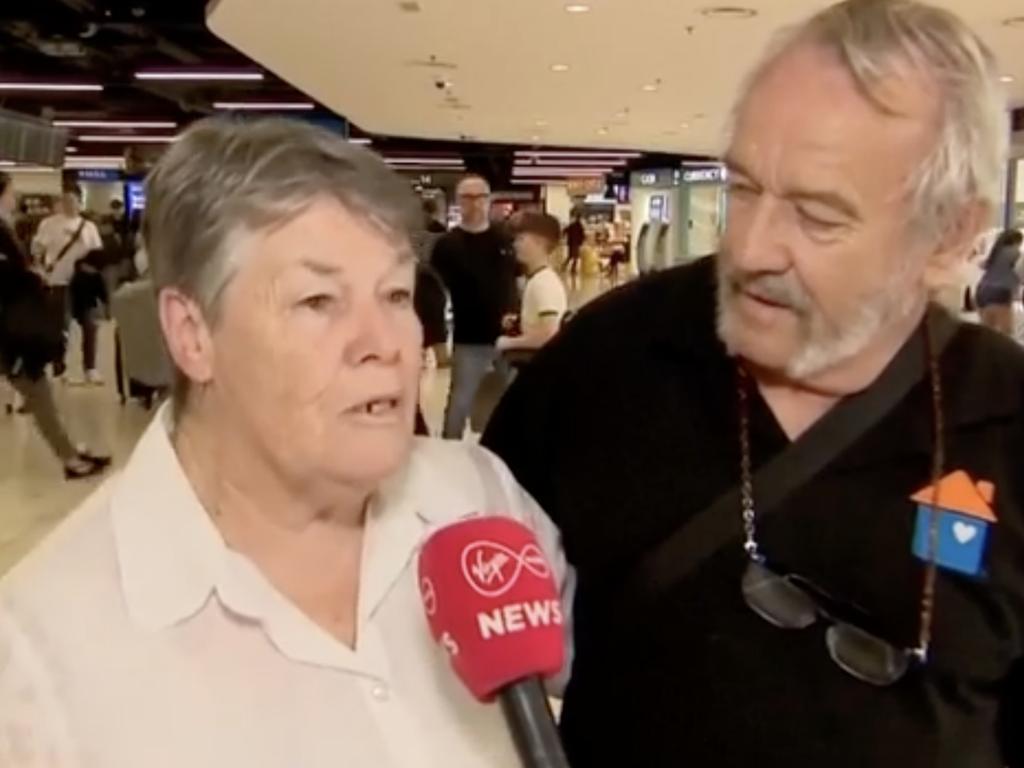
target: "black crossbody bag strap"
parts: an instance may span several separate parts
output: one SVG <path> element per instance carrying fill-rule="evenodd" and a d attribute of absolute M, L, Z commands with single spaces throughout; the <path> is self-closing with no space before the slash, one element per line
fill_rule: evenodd
<path fill-rule="evenodd" d="M 753 475 L 759 520 L 778 510 L 783 501 L 822 470 L 888 414 L 927 373 L 928 367 L 925 333 L 915 333 L 874 383 L 866 390 L 842 401 L 798 439 L 759 468 Z M 740 489 L 733 487 L 674 531 L 644 556 L 630 577 L 628 594 L 657 596 L 684 579 L 710 557 L 742 535 Z M 943 310 L 933 306 L 927 315 L 933 353 L 938 358 L 955 334 L 958 323 Z"/>
<path fill-rule="evenodd" d="M 56 267 L 80 238 L 86 224 L 86 220 L 83 216 L 79 225 L 72 236 L 62 248 L 52 263 L 48 268 L 51 272 Z"/>

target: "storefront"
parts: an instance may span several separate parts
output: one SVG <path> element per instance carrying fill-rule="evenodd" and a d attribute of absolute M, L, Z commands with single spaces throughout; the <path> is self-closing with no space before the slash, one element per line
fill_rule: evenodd
<path fill-rule="evenodd" d="M 724 166 L 717 164 L 688 164 L 682 167 L 633 172 L 630 187 L 633 227 L 633 252 L 637 271 L 643 273 L 664 269 L 712 254 L 718 250 L 726 205 L 724 186 L 726 175 Z"/>

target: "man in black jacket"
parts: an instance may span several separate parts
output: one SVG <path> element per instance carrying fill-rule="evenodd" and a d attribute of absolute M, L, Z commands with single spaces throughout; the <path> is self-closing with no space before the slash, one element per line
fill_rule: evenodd
<path fill-rule="evenodd" d="M 503 319 L 517 311 L 516 264 L 509 236 L 500 228 L 492 225 L 490 219 L 490 185 L 481 176 L 470 175 L 459 183 L 456 194 L 462 217 L 461 225 L 439 239 L 434 248 L 432 264 L 445 283 L 451 299 L 454 318 L 452 372 L 452 381 L 444 423 L 444 438 L 461 439 L 481 383 L 492 367 L 496 367 L 500 375 L 508 375 L 494 345 L 503 330 Z"/>
<path fill-rule="evenodd" d="M 742 92 L 727 157 L 731 199 L 721 255 L 635 283 L 588 308 L 524 371 L 497 411 L 484 438 L 560 526 L 579 583 L 574 612 L 575 658 L 561 725 L 573 768 L 597 766 L 998 768 L 1021 765 L 1024 651 L 1024 351 L 984 329 L 926 320 L 930 287 L 961 258 L 997 202 L 1007 137 L 997 69 L 983 43 L 952 14 L 908 0 L 851 0 L 823 11 L 781 41 Z M 879 396 L 892 402 L 819 469 L 771 505 L 765 467 L 814 440 L 828 439 L 833 417 Z M 907 362 L 915 374 L 900 397 L 888 385 Z"/>

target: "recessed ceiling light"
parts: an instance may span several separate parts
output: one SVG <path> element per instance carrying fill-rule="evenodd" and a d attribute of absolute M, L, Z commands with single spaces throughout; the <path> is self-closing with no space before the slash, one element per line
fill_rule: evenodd
<path fill-rule="evenodd" d="M 680 128 L 684 129 L 684 130 L 689 128 L 690 127 L 689 123 L 688 123 L 685 122 L 680 124 Z"/>
<path fill-rule="evenodd" d="M 556 63 L 551 66 L 552 71 L 560 73 L 568 72 L 570 68 L 568 64 Z"/>
<path fill-rule="evenodd" d="M 607 127 L 602 127 L 597 130 L 599 135 L 606 135 L 610 132 L 609 131 Z"/>
<path fill-rule="evenodd" d="M 627 120 L 629 115 L 628 111 L 621 111 L 614 115 L 615 119 L 620 120 Z"/>
<path fill-rule="evenodd" d="M 658 89 L 658 85 L 654 83 L 648 83 L 643 86 L 643 91 L 651 93 L 652 92 L 656 92 Z"/>
<path fill-rule="evenodd" d="M 736 6 L 713 6 L 704 8 L 700 10 L 701 15 L 710 18 L 733 20 L 739 20 L 752 18 L 758 16 L 758 11 L 752 8 Z"/>
<path fill-rule="evenodd" d="M 538 135 L 534 135 L 531 137 L 531 141 L 535 143 L 539 142 L 542 138 Z"/>
<path fill-rule="evenodd" d="M 547 121 L 543 120 L 539 120 L 535 122 L 535 126 L 539 128 L 543 128 L 548 126 L 549 124 Z"/>
<path fill-rule="evenodd" d="M 1005 75 L 1000 77 L 1000 81 L 1003 83 L 1013 83 L 1015 80 L 1014 76 L 1010 75 Z"/>
<path fill-rule="evenodd" d="M 80 151 L 76 148 L 78 147 L 71 146 L 67 146 L 65 150 L 67 154 L 74 154 L 79 152 Z"/>
<path fill-rule="evenodd" d="M 569 13 L 576 13 L 576 14 L 589 12 L 591 9 L 589 5 L 580 3 L 574 3 L 566 5 L 565 10 Z"/>

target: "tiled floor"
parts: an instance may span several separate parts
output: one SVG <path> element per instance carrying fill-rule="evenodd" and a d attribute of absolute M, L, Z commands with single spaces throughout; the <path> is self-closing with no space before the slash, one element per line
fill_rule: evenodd
<path fill-rule="evenodd" d="M 103 478 L 85 481 L 65 482 L 60 466 L 36 431 L 30 417 L 22 415 L 5 415 L 3 405 L 8 399 L 7 384 L 0 378 L 0 575 L 6 571 L 35 545 L 47 532 L 103 482 Z M 102 387 L 79 387 L 63 384 L 54 384 L 55 397 L 72 439 L 113 455 L 116 468 L 124 463 L 152 415 L 135 402 L 121 406 L 114 387 L 112 327 L 108 324 L 100 331 L 100 368 L 108 383 Z M 423 401 L 428 424 L 435 433 L 440 431 L 449 378 L 447 371 L 428 370 L 424 378 Z M 570 305 L 575 309 L 607 289 L 603 282 L 588 280 L 570 293 Z M 77 336 L 73 329 L 68 369 L 72 375 L 80 373 Z"/>

